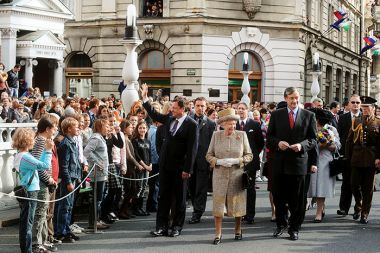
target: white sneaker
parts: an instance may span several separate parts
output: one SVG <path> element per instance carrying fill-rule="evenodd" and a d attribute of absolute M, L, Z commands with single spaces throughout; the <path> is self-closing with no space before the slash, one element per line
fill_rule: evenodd
<path fill-rule="evenodd" d="M 256 182 L 263 182 L 263 181 L 260 176 L 257 176 L 256 178 Z"/>
<path fill-rule="evenodd" d="M 72 233 L 77 234 L 83 233 L 82 232 L 82 230 L 77 228 L 78 227 L 74 226 L 74 224 L 70 225 L 69 227 Z"/>
<path fill-rule="evenodd" d="M 262 178 L 263 182 L 267 182 L 268 180 L 269 179 L 265 176 L 262 176 Z"/>
<path fill-rule="evenodd" d="M 78 225 L 74 223 L 74 224 L 71 225 L 80 230 L 82 230 L 82 233 L 85 229 L 82 227 L 81 227 Z"/>

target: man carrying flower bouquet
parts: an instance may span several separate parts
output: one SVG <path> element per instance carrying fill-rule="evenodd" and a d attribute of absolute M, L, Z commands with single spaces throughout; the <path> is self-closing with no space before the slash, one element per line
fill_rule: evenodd
<path fill-rule="evenodd" d="M 368 216 L 370 211 L 373 194 L 374 180 L 376 169 L 380 169 L 380 145 L 379 138 L 380 120 L 374 116 L 376 100 L 370 97 L 362 96 L 361 99 L 362 116 L 355 118 L 347 138 L 346 147 L 346 155 L 350 161 L 352 169 L 351 174 L 351 186 L 355 201 L 353 219 L 356 220 L 360 219 L 360 223 L 364 224 L 368 224 Z"/>

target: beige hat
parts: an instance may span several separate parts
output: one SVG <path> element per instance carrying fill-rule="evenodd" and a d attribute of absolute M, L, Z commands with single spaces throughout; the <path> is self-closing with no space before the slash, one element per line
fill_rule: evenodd
<path fill-rule="evenodd" d="M 238 121 L 240 117 L 237 114 L 236 116 L 235 110 L 231 108 L 227 108 L 227 109 L 222 110 L 218 112 L 218 118 L 217 123 L 220 124 L 226 121 L 233 120 Z"/>

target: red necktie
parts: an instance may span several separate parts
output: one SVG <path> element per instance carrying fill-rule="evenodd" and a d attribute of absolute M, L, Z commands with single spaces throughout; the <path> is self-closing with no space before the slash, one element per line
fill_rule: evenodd
<path fill-rule="evenodd" d="M 289 120 L 290 128 L 293 129 L 294 125 L 294 113 L 295 112 L 291 111 L 289 113 Z"/>
<path fill-rule="evenodd" d="M 244 130 L 244 121 L 241 121 L 240 128 L 240 130 Z"/>

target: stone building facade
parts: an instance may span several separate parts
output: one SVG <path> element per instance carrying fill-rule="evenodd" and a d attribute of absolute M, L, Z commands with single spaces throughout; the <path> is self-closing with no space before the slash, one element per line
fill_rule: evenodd
<path fill-rule="evenodd" d="M 241 73 L 244 51 L 249 53 L 251 100 L 267 102 L 282 100 L 284 87 L 293 86 L 300 88 L 304 102 L 308 102 L 310 98 L 312 54 L 318 50 L 322 63 L 322 74 L 320 78 L 321 93 L 318 95 L 327 102 L 335 100 L 342 101 L 352 93 L 369 94 L 368 76 L 369 58 L 359 56 L 361 39 L 365 33 L 362 15 L 364 10 L 364 3 L 360 0 L 286 0 L 282 1 L 268 0 L 187 0 L 180 1 L 167 0 L 68 0 L 63 1 L 74 14 L 76 20 L 65 23 L 65 61 L 67 82 L 66 91 L 77 91 L 80 87 L 83 79 L 89 86 L 90 92 L 100 97 L 116 92 L 125 58 L 125 49 L 120 42 L 124 35 L 126 12 L 128 4 L 136 4 L 138 15 L 137 23 L 140 38 L 143 42 L 137 49 L 140 72 L 140 81 L 148 83 L 153 90 L 161 88 L 172 97 L 184 94 L 191 97 L 203 96 L 210 100 L 221 101 L 241 99 L 240 87 L 243 77 Z M 347 32 L 332 31 L 328 34 L 321 36 L 334 20 L 333 11 L 344 7 L 353 23 L 352 28 Z"/>
<path fill-rule="evenodd" d="M 29 87 L 33 87 L 38 86 L 42 91 L 61 95 L 63 88 L 62 84 L 63 80 L 63 59 L 65 46 L 63 42 L 64 25 L 65 21 L 73 17 L 69 9 L 59 0 L 34 0 L 30 1 L 15 0 L 11 1 L 0 1 L 0 61 L 5 64 L 6 70 L 10 70 L 16 63 L 20 63 L 22 67 L 20 78 L 24 79 Z"/>

